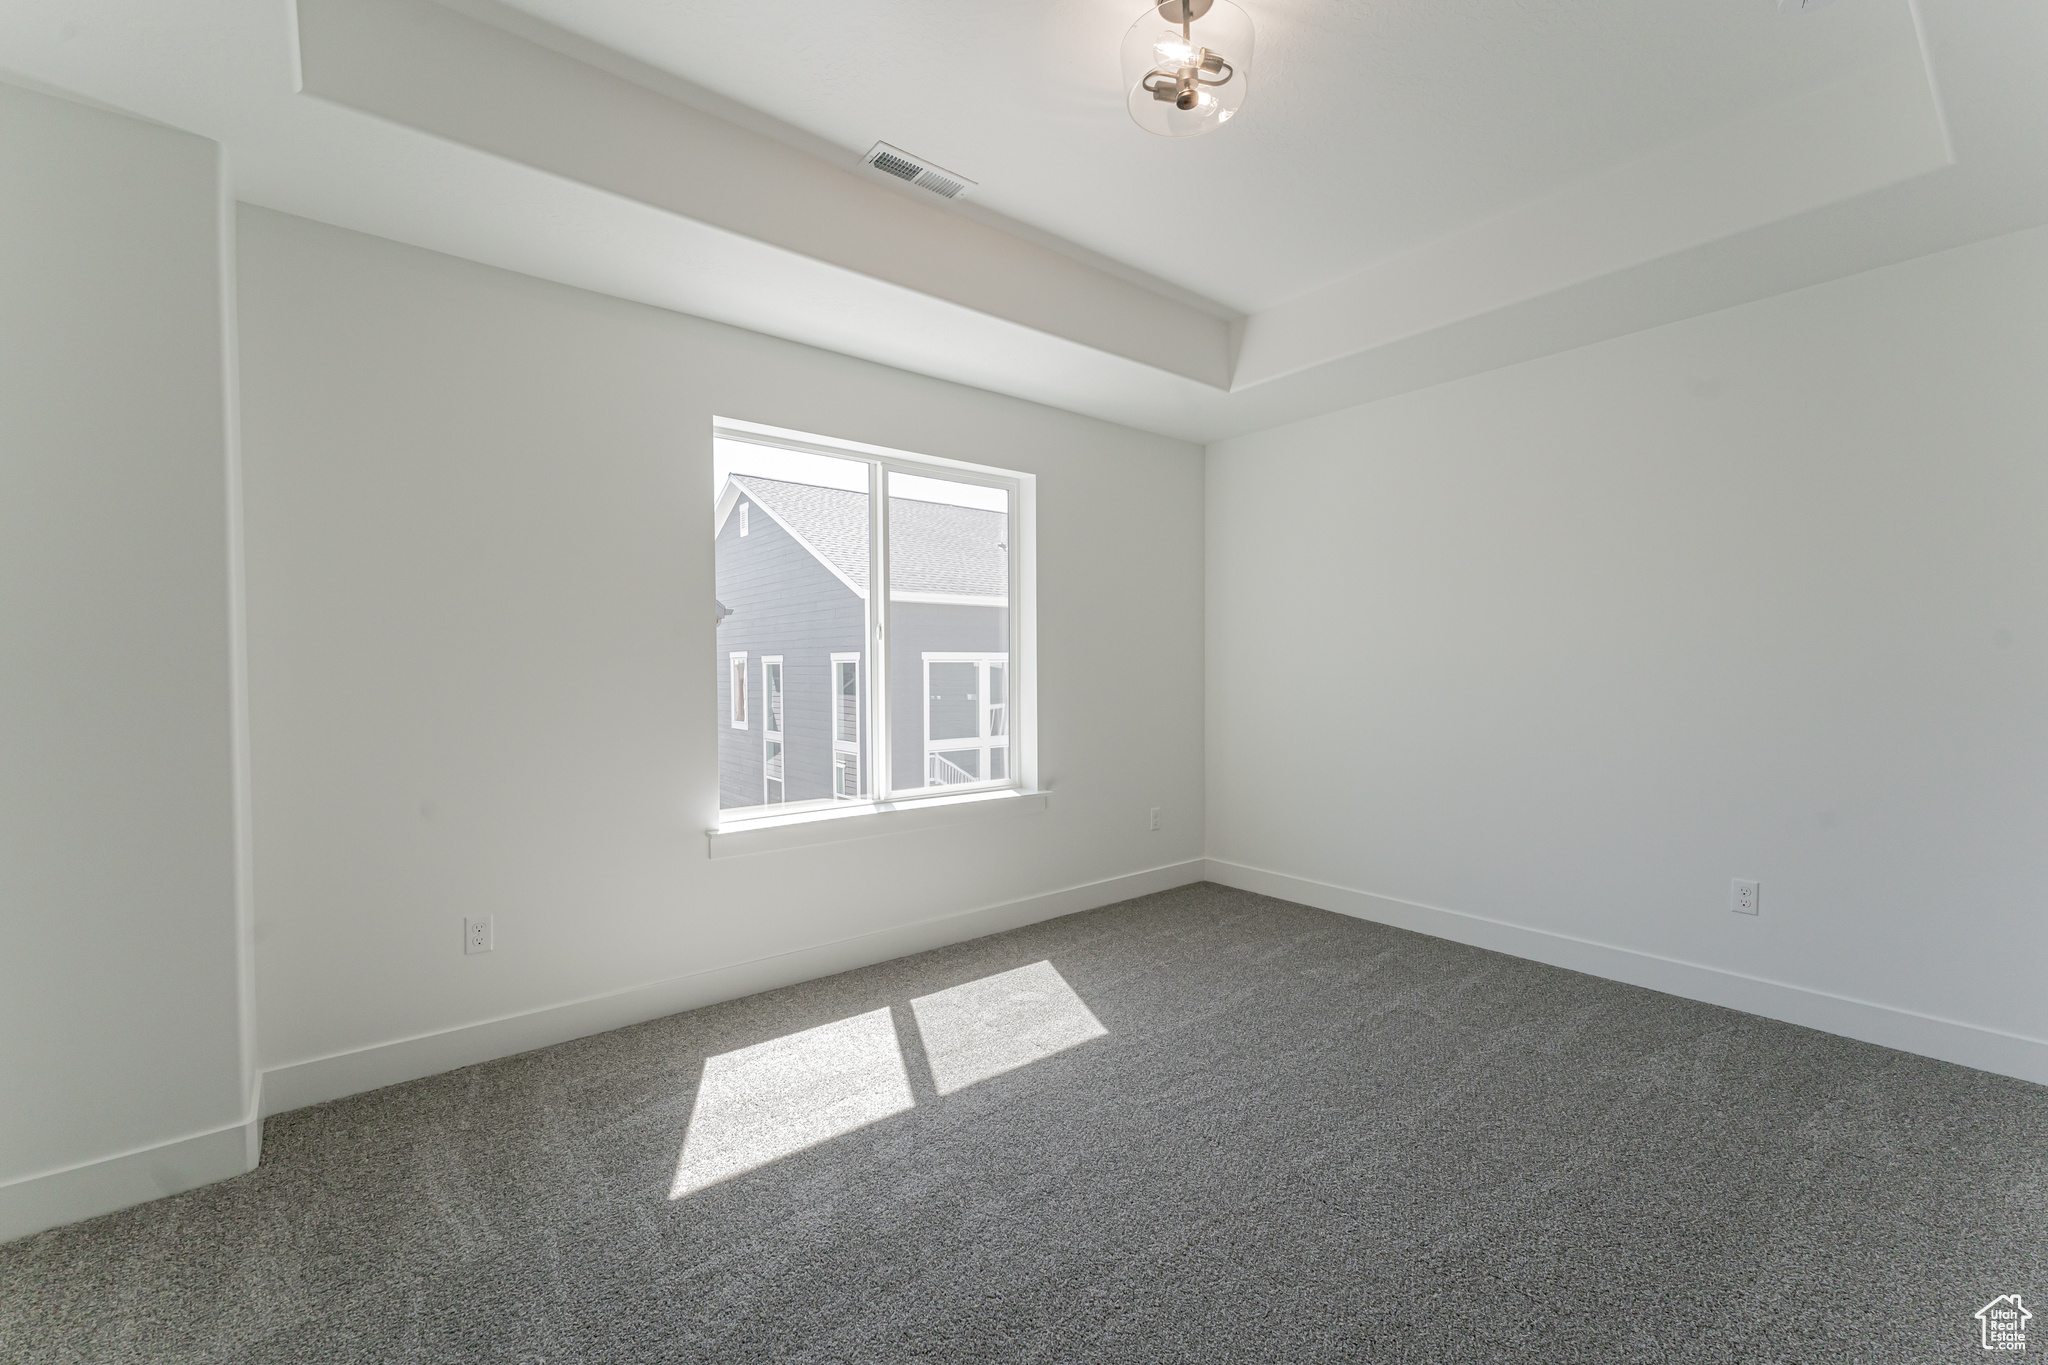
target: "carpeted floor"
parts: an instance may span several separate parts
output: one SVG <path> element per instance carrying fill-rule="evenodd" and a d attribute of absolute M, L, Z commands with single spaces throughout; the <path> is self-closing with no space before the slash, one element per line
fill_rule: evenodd
<path fill-rule="evenodd" d="M 1983 1359 L 1973 1312 L 2001 1293 L 2048 1294 L 2048 1089 L 1204 884 L 279 1117 L 267 1124 L 262 1166 L 238 1180 L 0 1247 L 0 1360 L 126 1362 L 1129 1361 L 1922 1362 Z M 866 1125 L 745 1170 L 779 1148 L 865 1119 Z"/>

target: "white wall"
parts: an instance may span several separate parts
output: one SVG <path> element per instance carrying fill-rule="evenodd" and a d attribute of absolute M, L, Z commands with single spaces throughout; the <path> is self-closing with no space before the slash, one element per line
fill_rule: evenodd
<path fill-rule="evenodd" d="M 241 211 L 240 254 L 261 1050 L 271 1110 L 1198 877 L 1202 847 L 1202 461 L 1197 447 L 247 207 Z M 1053 795 L 1046 813 L 749 857 L 708 859 L 703 831 L 717 816 L 711 446 L 714 413 L 1038 474 L 1041 772 Z M 494 914 L 496 952 L 464 956 L 461 918 Z M 1166 809 L 1162 833 L 1145 828 L 1151 806 Z"/>
<path fill-rule="evenodd" d="M 2048 1068 L 2048 673 L 2048 232 L 2035 230 L 1217 445 L 1208 459 L 1208 853 L 1218 878 L 2044 1081 Z M 1733 877 L 1762 879 L 1761 917 L 1729 913 Z"/>
<path fill-rule="evenodd" d="M 238 917 L 230 566 L 230 457 L 223 269 L 226 214 L 216 146 L 187 135 L 0 84 L 0 494 L 0 1041 L 0 1240 L 246 1169 L 253 1158 L 243 1031 L 242 928 Z"/>

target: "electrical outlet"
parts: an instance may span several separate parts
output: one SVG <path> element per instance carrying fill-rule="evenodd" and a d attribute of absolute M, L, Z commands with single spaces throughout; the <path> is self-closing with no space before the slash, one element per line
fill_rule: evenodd
<path fill-rule="evenodd" d="M 465 942 L 465 954 L 476 954 L 494 951 L 494 935 L 493 916 L 472 916 L 464 918 Z"/>
<path fill-rule="evenodd" d="M 1151 808 L 1149 822 L 1149 830 L 1158 832 L 1161 828 L 1161 808 Z"/>
<path fill-rule="evenodd" d="M 1737 879 L 1732 882 L 1730 907 L 1733 912 L 1754 916 L 1760 913 L 1760 885 L 1758 881 Z"/>

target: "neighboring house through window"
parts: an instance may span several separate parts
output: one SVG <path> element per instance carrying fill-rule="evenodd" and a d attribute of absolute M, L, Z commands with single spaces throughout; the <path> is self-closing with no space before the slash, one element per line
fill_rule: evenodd
<path fill-rule="evenodd" d="M 1024 608 L 1014 590 L 1023 551 L 1017 527 L 1027 476 L 721 422 L 714 434 L 717 632 L 729 666 L 729 713 L 719 746 L 721 810 L 730 815 L 861 800 L 896 801 L 953 790 L 1008 786 L 1028 779 L 1028 715 L 1019 711 Z M 747 695 L 749 665 L 757 658 L 757 698 Z M 759 740 L 743 734 L 753 719 Z"/>

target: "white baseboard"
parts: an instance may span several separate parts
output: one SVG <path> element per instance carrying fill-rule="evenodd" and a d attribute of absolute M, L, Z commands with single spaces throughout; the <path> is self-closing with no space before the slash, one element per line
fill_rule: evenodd
<path fill-rule="evenodd" d="M 261 1129 L 260 1100 L 246 1119 L 235 1124 L 0 1184 L 0 1243 L 60 1225 L 84 1220 L 253 1171 L 260 1156 Z"/>
<path fill-rule="evenodd" d="M 581 1000 L 267 1069 L 263 1074 L 263 1114 L 270 1115 L 809 980 L 1203 880 L 1205 861 L 1194 859 L 982 908 L 951 914 Z"/>
<path fill-rule="evenodd" d="M 2036 1083 L 2048 1084 L 2048 1042 L 1957 1021 L 1441 908 L 1391 898 L 1222 860 L 1206 859 L 1208 881 L 1687 998 Z"/>

